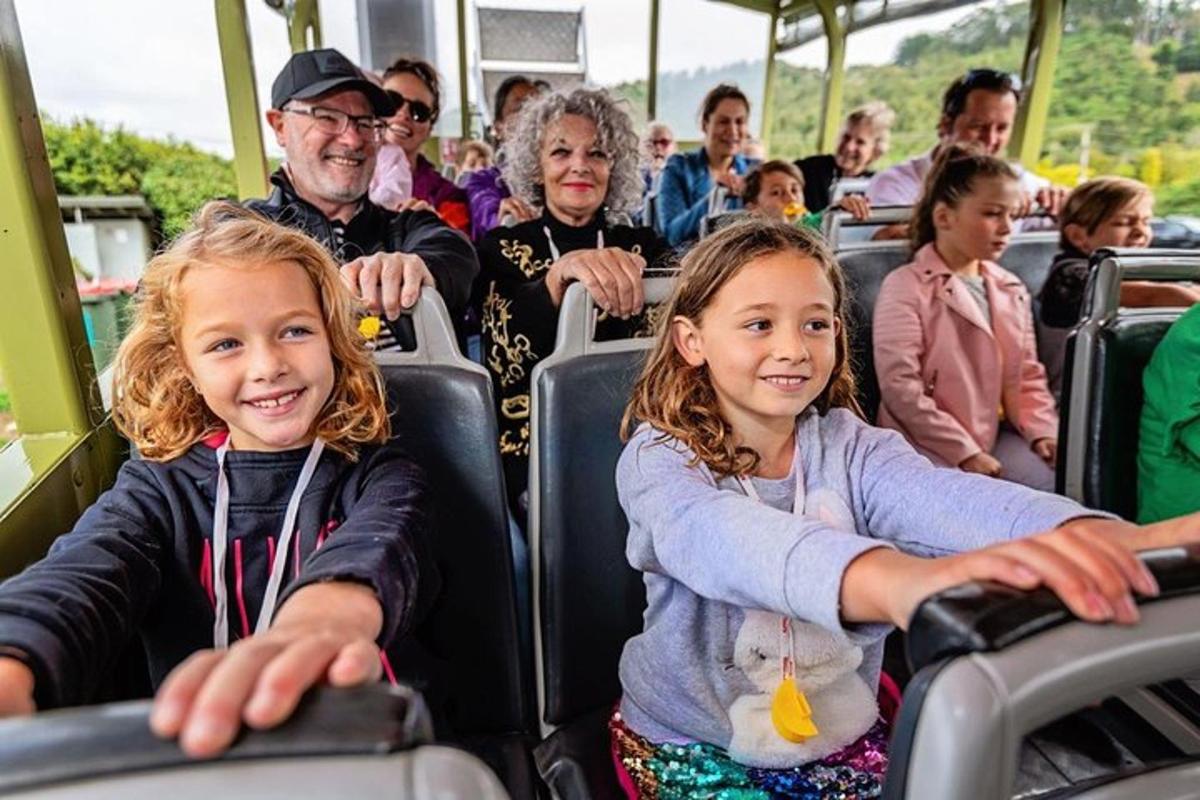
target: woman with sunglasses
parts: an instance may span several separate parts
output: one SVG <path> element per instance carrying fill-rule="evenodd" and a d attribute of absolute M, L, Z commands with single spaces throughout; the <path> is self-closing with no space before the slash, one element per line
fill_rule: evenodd
<path fill-rule="evenodd" d="M 469 201 L 466 193 L 452 182 L 441 176 L 437 169 L 420 151 L 429 137 L 440 110 L 439 81 L 437 71 L 428 63 L 420 59 L 399 58 L 384 72 L 383 86 L 396 108 L 396 114 L 387 119 L 383 134 L 384 140 L 371 188 L 372 200 L 386 191 L 390 176 L 401 174 L 396 168 L 396 150 L 392 158 L 387 157 L 388 144 L 402 151 L 410 168 L 412 181 L 411 198 L 401 202 L 381 203 L 395 210 L 420 207 L 426 203 L 449 225 L 469 235 L 471 228 Z"/>

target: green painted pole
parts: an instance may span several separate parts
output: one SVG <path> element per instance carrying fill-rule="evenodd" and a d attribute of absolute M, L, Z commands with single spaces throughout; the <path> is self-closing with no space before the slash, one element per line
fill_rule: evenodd
<path fill-rule="evenodd" d="M 0 363 L 22 437 L 60 433 L 83 434 L 93 428 L 87 398 L 95 380 L 72 264 L 70 259 L 13 0 L 0 0 L 0 259 L 5 266 L 0 302 Z"/>
<path fill-rule="evenodd" d="M 843 98 L 843 83 L 845 67 L 845 49 L 847 32 L 837 18 L 837 0 L 813 0 L 822 19 L 827 41 L 827 64 L 824 76 L 821 119 L 818 134 L 817 153 L 827 153 L 833 151 L 841 122 Z"/>
<path fill-rule="evenodd" d="M 770 152 L 769 146 L 772 130 L 774 114 L 774 95 L 776 64 L 777 31 L 779 16 L 778 3 L 771 13 L 769 19 L 769 34 L 766 57 L 766 65 L 762 103 L 762 109 L 760 137 L 765 154 Z"/>
<path fill-rule="evenodd" d="M 290 43 L 293 53 L 322 48 L 322 41 L 318 0 L 295 0 L 295 3 L 287 17 Z M 311 42 L 308 40 L 311 31 Z"/>
<path fill-rule="evenodd" d="M 461 139 L 471 138 L 471 114 L 469 100 L 469 83 L 468 66 L 466 0 L 457 0 L 457 47 L 459 78 L 459 93 L 461 124 Z"/>
<path fill-rule="evenodd" d="M 647 91 L 647 120 L 655 120 L 657 116 L 657 90 L 660 5 L 659 0 L 651 0 L 650 9 L 649 56 Z"/>
<path fill-rule="evenodd" d="M 257 95 L 254 79 L 255 75 L 244 0 L 215 0 L 219 42 L 234 150 L 234 166 L 239 195 L 242 199 L 267 196 L 267 163 L 263 148 Z"/>
<path fill-rule="evenodd" d="M 1019 109 L 1010 146 L 1010 156 L 1014 157 L 1030 170 L 1037 164 L 1043 144 L 1051 99 L 1055 69 L 1063 32 L 1064 0 L 1034 0 L 1031 10 L 1032 19 L 1022 72 L 1022 83 L 1025 88 L 1021 105 Z"/>

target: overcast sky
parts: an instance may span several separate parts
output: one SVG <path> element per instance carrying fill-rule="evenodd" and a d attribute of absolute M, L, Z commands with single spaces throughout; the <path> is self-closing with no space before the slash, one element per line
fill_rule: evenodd
<path fill-rule="evenodd" d="M 39 108 L 61 121 L 84 116 L 153 137 L 171 136 L 228 156 L 231 146 L 217 38 L 213 0 L 16 0 L 17 12 Z M 762 58 L 767 41 L 766 16 L 705 0 L 661 0 L 660 70 L 667 72 Z M 646 77 L 649 3 L 644 0 L 592 0 L 570 3 L 535 0 L 490 0 L 480 5 L 546 9 L 585 8 L 588 68 L 593 81 L 602 85 Z M 268 100 L 270 83 L 290 53 L 284 19 L 259 0 L 246 0 L 262 110 Z M 847 55 L 850 64 L 887 62 L 901 38 L 921 30 L 941 30 L 971 12 L 967 8 L 873 29 L 851 37 Z M 354 60 L 359 58 L 358 25 L 355 0 L 320 0 L 324 45 L 339 48 Z M 454 0 L 430 0 L 437 8 L 440 66 L 453 68 L 454 14 Z M 787 62 L 820 67 L 825 59 L 824 44 L 817 42 L 785 55 Z"/>

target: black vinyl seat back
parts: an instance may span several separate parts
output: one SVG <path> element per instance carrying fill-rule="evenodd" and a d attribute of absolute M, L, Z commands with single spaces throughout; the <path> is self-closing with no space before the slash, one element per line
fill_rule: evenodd
<path fill-rule="evenodd" d="M 1054 232 L 1016 234 L 998 262 L 1002 267 L 1018 276 L 1029 290 L 1031 298 L 1037 298 L 1048 275 L 1052 261 L 1059 248 L 1059 234 Z"/>
<path fill-rule="evenodd" d="M 1112 512 L 1131 520 L 1137 517 L 1137 459 L 1141 410 L 1144 397 L 1142 375 L 1159 342 L 1179 314 L 1167 310 L 1148 310 L 1144 313 L 1123 312 L 1100 329 L 1093 352 L 1093 378 L 1087 390 L 1087 459 L 1085 471 L 1083 502 L 1090 507 Z"/>
<path fill-rule="evenodd" d="M 874 420 L 881 402 L 880 391 L 874 365 L 872 337 L 873 313 L 883 279 L 890 271 L 912 260 L 908 242 L 888 241 L 856 246 L 839 251 L 836 256 L 845 276 L 849 295 L 849 339 L 851 364 L 857 381 L 859 402 L 868 420 Z"/>
<path fill-rule="evenodd" d="M 529 658 L 520 646 L 512 554 L 490 379 L 482 367 L 460 356 L 444 305 L 432 289 L 426 289 L 413 315 L 418 347 L 414 353 L 382 353 L 377 356 L 391 400 L 393 431 L 425 469 L 434 493 L 435 530 L 430 542 L 440 575 L 440 587 L 427 614 L 416 630 L 412 656 L 393 666 L 399 676 L 421 689 L 436 712 L 443 712 L 453 738 L 533 732 L 532 687 Z"/>
<path fill-rule="evenodd" d="M 646 595 L 641 575 L 630 567 L 624 552 L 629 526 L 616 498 L 615 467 L 623 446 L 618 427 L 651 338 L 594 342 L 594 303 L 581 285 L 570 286 L 562 304 L 555 351 L 535 368 L 533 378 L 530 492 L 530 536 L 534 577 L 535 639 L 540 718 L 545 729 L 558 727 L 598 709 L 609 709 L 621 695 L 616 666 L 626 640 L 640 631 Z M 673 283 L 670 278 L 645 278 L 647 304 L 662 302 Z"/>
<path fill-rule="evenodd" d="M 1081 322 L 1069 338 L 1061 408 L 1058 487 L 1066 494 L 1087 506 L 1114 512 L 1129 520 L 1137 517 L 1137 455 L 1143 391 L 1142 374 L 1161 338 L 1184 309 L 1121 309 L 1120 294 L 1122 280 L 1200 280 L 1200 255 L 1190 251 L 1148 250 L 1103 250 L 1093 254 Z"/>
<path fill-rule="evenodd" d="M 616 664 L 626 640 L 640 631 L 646 591 L 640 574 L 631 568 L 624 554 L 628 523 L 616 500 L 615 469 L 623 445 L 618 434 L 621 417 L 643 358 L 640 350 L 574 359 L 545 369 L 538 379 L 541 471 L 538 489 L 540 500 L 540 629 L 543 657 L 544 721 L 555 726 L 598 707 L 611 706 L 621 696 Z"/>

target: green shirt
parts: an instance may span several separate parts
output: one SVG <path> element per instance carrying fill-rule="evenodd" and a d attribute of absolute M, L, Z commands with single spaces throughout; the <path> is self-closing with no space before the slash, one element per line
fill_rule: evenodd
<path fill-rule="evenodd" d="M 1143 377 L 1145 398 L 1141 418 L 1138 466 L 1139 523 L 1148 523 L 1171 518 L 1200 510 L 1200 305 L 1195 305 L 1173 324 L 1156 349 Z"/>

